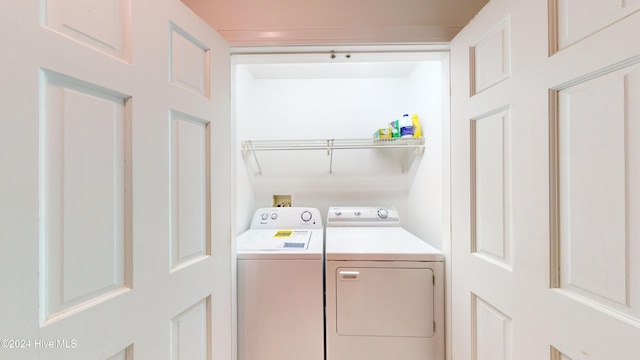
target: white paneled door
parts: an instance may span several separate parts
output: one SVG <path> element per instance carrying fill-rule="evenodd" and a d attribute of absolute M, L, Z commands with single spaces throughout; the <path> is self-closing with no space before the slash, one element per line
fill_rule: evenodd
<path fill-rule="evenodd" d="M 3 49 L 0 58 L 0 175 L 0 359 L 154 359 L 193 360 L 230 359 L 234 355 L 231 228 L 229 45 L 178 0 L 41 0 L 4 2 L 0 7 L 0 38 Z"/>
<path fill-rule="evenodd" d="M 451 131 L 452 203 L 452 324 L 449 341 L 449 358 L 456 360 L 523 360 L 638 359 L 640 352 L 640 109 L 640 1 L 583 1 L 575 0 L 527 1 L 492 0 L 451 43 L 452 110 Z"/>

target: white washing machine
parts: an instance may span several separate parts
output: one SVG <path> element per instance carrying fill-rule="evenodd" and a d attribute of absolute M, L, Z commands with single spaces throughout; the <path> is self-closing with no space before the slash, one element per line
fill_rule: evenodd
<path fill-rule="evenodd" d="M 253 216 L 250 229 L 237 238 L 238 355 L 240 360 L 298 360 L 303 359 L 324 360 L 323 267 L 323 226 L 319 210 L 312 208 L 291 207 L 259 208 Z"/>
<path fill-rule="evenodd" d="M 329 207 L 325 232 L 326 284 L 326 344 L 327 360 L 444 360 L 445 350 L 443 257 L 442 253 L 402 228 L 397 212 L 394 207 Z"/>

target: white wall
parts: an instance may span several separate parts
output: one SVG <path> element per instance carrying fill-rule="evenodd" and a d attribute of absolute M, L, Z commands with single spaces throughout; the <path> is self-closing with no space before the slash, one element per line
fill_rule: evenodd
<path fill-rule="evenodd" d="M 237 232 L 247 230 L 250 217 L 257 208 L 271 206 L 273 194 L 292 194 L 294 206 L 307 206 L 319 208 L 324 217 L 330 205 L 393 205 L 398 209 L 405 228 L 441 249 L 441 178 L 441 121 L 443 102 L 442 94 L 442 69 L 440 61 L 422 62 L 404 76 L 392 78 L 334 78 L 276 79 L 254 78 L 246 65 L 236 65 L 236 98 L 238 195 Z M 255 154 L 264 174 L 256 175 L 255 158 L 242 158 L 240 145 L 243 140 L 365 138 L 371 138 L 374 131 L 406 113 L 420 114 L 427 140 L 426 150 L 410 170 L 403 173 L 395 155 L 379 150 L 335 150 L 333 156 L 333 174 L 329 174 L 329 157 L 326 151 L 262 152 Z"/>
<path fill-rule="evenodd" d="M 236 233 L 239 234 L 247 230 L 250 224 L 251 218 L 256 207 L 255 195 L 244 165 L 243 157 L 239 146 L 239 141 L 235 141 L 237 150 L 235 151 L 236 161 Z M 249 96 L 252 88 L 253 78 L 245 66 L 238 66 L 231 69 L 235 79 L 232 89 L 235 95 L 232 101 L 235 105 L 236 139 L 246 139 L 251 134 L 247 134 L 247 126 L 243 125 L 246 122 L 239 119 L 247 118 L 245 114 L 247 110 L 251 105 L 251 100 Z"/>
<path fill-rule="evenodd" d="M 448 107 L 448 97 L 443 92 L 443 82 L 446 78 L 443 74 L 443 68 L 441 63 L 432 62 L 421 64 L 410 76 L 411 104 L 418 104 L 417 112 L 421 115 L 421 125 L 426 147 L 424 154 L 416 170 L 415 180 L 410 184 L 408 196 L 408 213 L 405 217 L 405 228 L 438 249 L 442 249 L 442 240 L 443 218 L 442 209 L 443 171 L 442 167 L 444 154 L 442 132 L 445 119 L 443 112 L 444 103 Z"/>

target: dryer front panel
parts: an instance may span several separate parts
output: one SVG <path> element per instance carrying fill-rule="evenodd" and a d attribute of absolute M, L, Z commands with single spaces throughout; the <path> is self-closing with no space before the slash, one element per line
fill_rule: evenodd
<path fill-rule="evenodd" d="M 336 333 L 342 336 L 374 336 L 397 337 L 429 338 L 434 336 L 434 273 L 432 269 L 426 268 L 418 268 L 378 267 L 374 268 L 360 267 L 340 267 L 335 270 L 336 318 Z"/>

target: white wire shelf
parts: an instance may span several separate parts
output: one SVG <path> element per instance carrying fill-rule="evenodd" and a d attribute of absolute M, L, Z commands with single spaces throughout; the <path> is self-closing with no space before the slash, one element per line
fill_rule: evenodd
<path fill-rule="evenodd" d="M 416 155 L 420 154 L 424 151 L 425 143 L 425 139 L 421 137 L 419 138 L 406 138 L 384 139 L 362 138 L 338 139 L 307 139 L 285 140 L 246 140 L 241 143 L 243 154 L 247 157 L 253 155 L 258 169 L 258 174 L 263 173 L 255 153 L 265 151 L 289 151 L 312 150 L 325 150 L 330 158 L 330 163 L 329 172 L 332 173 L 333 157 L 333 150 L 340 150 L 384 149 L 397 149 L 412 150 L 410 159 L 404 167 L 408 167 Z"/>

